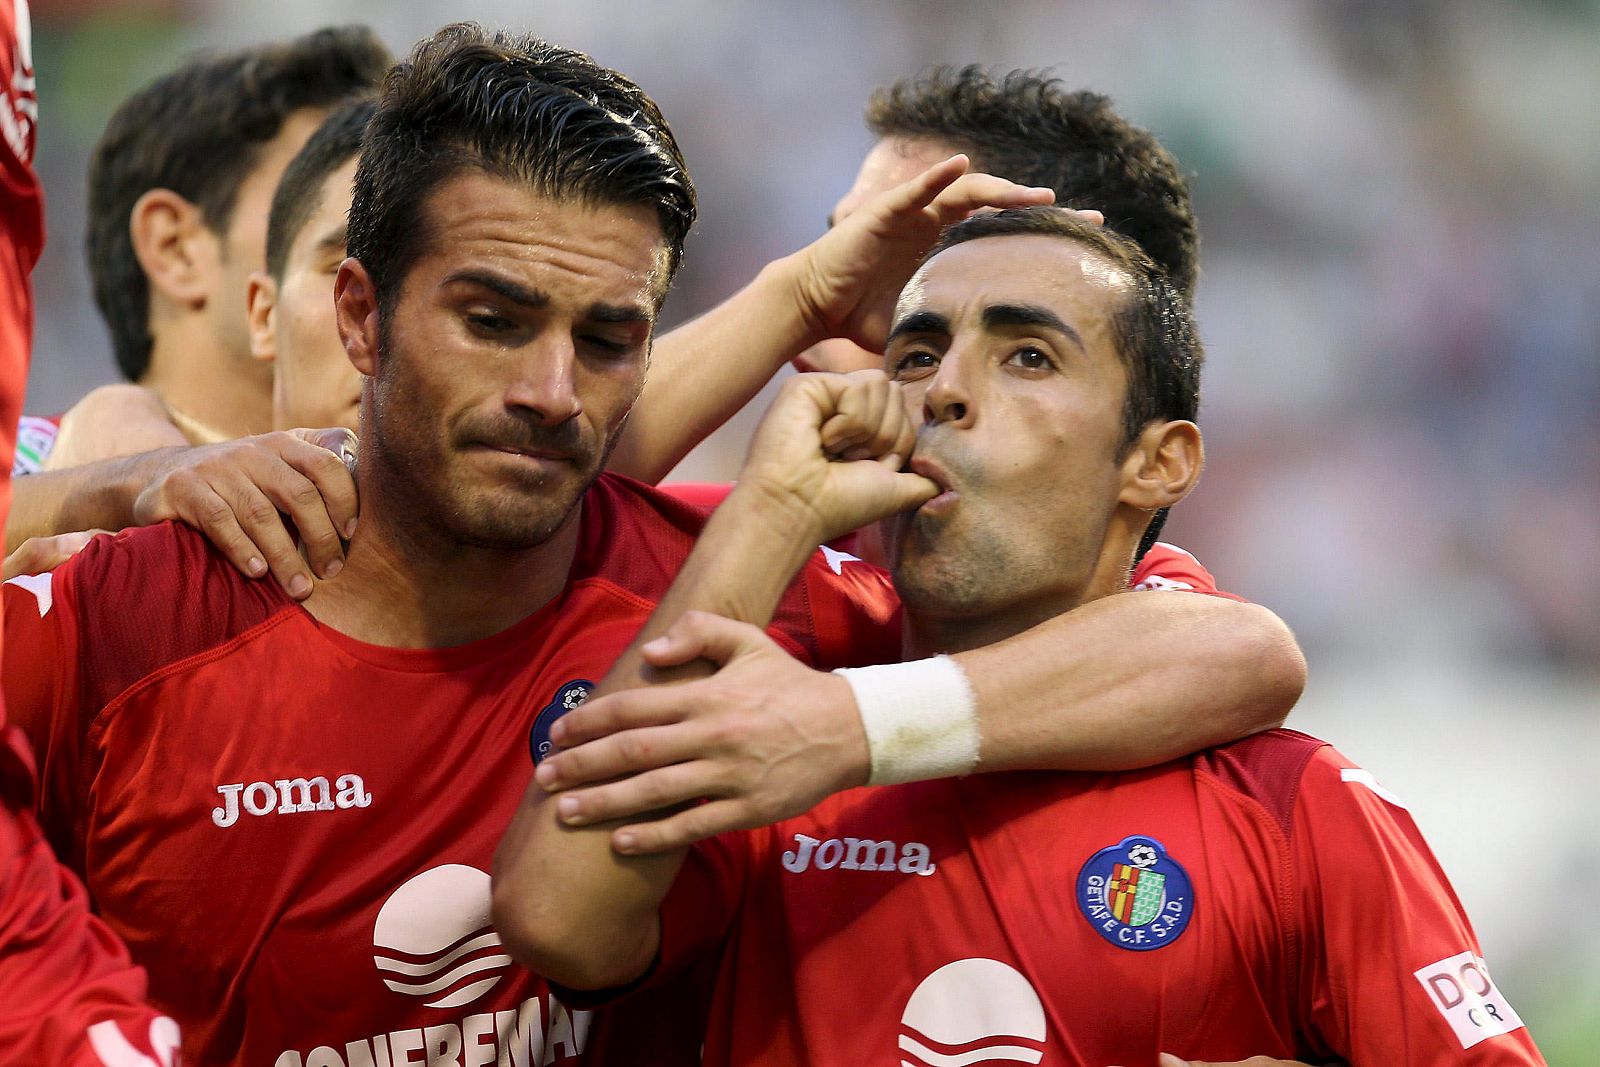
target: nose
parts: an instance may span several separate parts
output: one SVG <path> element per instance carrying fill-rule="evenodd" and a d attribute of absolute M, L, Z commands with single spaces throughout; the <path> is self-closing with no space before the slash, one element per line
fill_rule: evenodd
<path fill-rule="evenodd" d="M 530 414 L 540 425 L 555 426 L 572 419 L 583 410 L 576 383 L 577 361 L 575 348 L 569 336 L 542 338 L 539 343 L 532 345 L 515 378 L 506 390 L 505 403 L 508 408 L 521 410 Z"/>
<path fill-rule="evenodd" d="M 924 393 L 922 416 L 925 424 L 941 423 L 961 427 L 970 426 L 975 412 L 972 395 L 963 371 L 964 362 L 953 351 L 946 354 Z"/>

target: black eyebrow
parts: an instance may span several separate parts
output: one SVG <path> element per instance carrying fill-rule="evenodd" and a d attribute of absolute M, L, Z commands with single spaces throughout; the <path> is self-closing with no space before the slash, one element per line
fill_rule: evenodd
<path fill-rule="evenodd" d="M 336 249 L 343 249 L 347 247 L 347 225 L 341 225 L 335 230 L 330 230 L 318 241 L 316 246 L 318 250 L 329 251 Z"/>
<path fill-rule="evenodd" d="M 986 329 L 1042 327 L 1061 333 L 1081 349 L 1085 347 L 1077 331 L 1049 309 L 1035 305 L 997 304 L 985 307 L 982 314 L 982 323 Z"/>
<path fill-rule="evenodd" d="M 525 287 L 495 274 L 469 269 L 465 269 L 453 273 L 446 278 L 444 284 L 467 283 L 485 288 L 512 302 L 529 308 L 538 309 L 548 304 L 550 298 L 545 294 Z"/>
<path fill-rule="evenodd" d="M 593 321 L 604 324 L 620 324 L 643 323 L 648 324 L 653 321 L 650 313 L 637 306 L 623 306 L 603 304 L 591 305 L 587 317 Z"/>
<path fill-rule="evenodd" d="M 918 311 L 910 314 L 895 324 L 889 332 L 886 341 L 891 342 L 904 335 L 915 333 L 950 334 L 950 322 L 945 316 L 929 311 Z"/>

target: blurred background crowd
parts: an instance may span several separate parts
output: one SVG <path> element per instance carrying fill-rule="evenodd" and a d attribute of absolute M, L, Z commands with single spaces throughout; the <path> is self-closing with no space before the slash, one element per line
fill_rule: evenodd
<path fill-rule="evenodd" d="M 38 325 L 27 411 L 51 415 L 116 374 L 82 261 L 87 153 L 118 101 L 192 50 L 286 37 L 331 22 L 369 22 L 397 52 L 453 17 L 531 30 L 625 71 L 656 97 L 675 127 L 701 191 L 702 216 L 666 317 L 669 326 L 704 309 L 819 232 L 871 141 L 858 116 L 871 89 L 938 62 L 1055 68 L 1068 85 L 1100 90 L 1175 152 L 1193 182 L 1203 242 L 1198 311 L 1210 358 L 1203 420 L 1211 465 L 1200 491 L 1175 514 L 1165 536 L 1200 555 L 1227 588 L 1273 607 L 1297 629 L 1311 663 L 1311 688 L 1292 725 L 1328 736 L 1411 802 L 1477 923 L 1495 973 L 1554 1064 L 1595 1063 L 1600 1042 L 1600 772 L 1600 255 L 1600 0 L 1211 0 L 1207 3 L 917 2 L 767 4 L 729 0 L 598 4 L 492 0 L 57 0 L 34 8 L 34 54 L 42 116 L 37 166 L 47 191 L 50 241 L 37 273 Z M 698 449 L 677 473 L 693 480 L 732 477 L 756 412 L 749 412 Z"/>

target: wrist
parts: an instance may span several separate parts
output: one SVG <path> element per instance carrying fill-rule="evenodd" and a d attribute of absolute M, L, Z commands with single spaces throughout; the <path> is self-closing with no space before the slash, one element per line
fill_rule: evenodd
<path fill-rule="evenodd" d="M 758 275 L 756 284 L 767 289 L 771 298 L 766 306 L 781 309 L 792 317 L 789 350 L 785 358 L 792 359 L 804 350 L 837 335 L 837 328 L 830 320 L 820 296 L 820 289 L 808 247 L 767 264 Z"/>
<path fill-rule="evenodd" d="M 726 522 L 745 532 L 746 536 L 763 546 L 764 553 L 802 562 L 824 542 L 826 535 L 821 517 L 807 499 L 793 488 L 756 472 L 744 471 L 712 519 L 727 512 Z"/>
<path fill-rule="evenodd" d="M 835 671 L 849 683 L 857 706 L 868 752 L 869 770 L 867 784 L 880 786 L 966 775 L 978 768 L 980 757 L 980 731 L 975 693 L 962 667 L 947 655 L 928 659 Z"/>
<path fill-rule="evenodd" d="M 871 764 L 869 744 L 853 688 L 844 676 L 837 673 L 823 673 L 828 689 L 828 707 L 835 710 L 839 719 L 835 732 L 839 761 L 835 777 L 835 792 L 868 784 L 871 771 Z"/>

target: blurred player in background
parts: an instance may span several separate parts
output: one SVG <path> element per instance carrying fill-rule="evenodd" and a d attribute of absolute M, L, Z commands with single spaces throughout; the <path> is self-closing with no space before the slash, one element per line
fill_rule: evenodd
<path fill-rule="evenodd" d="M 181 1040 L 175 1024 L 143 1003 L 146 978 L 111 931 L 90 912 L 82 884 L 58 864 L 33 815 L 36 783 L 32 753 L 0 705 L 0 1065 L 7 1067 L 175 1067 Z M 32 168 L 38 113 L 30 48 L 29 12 L 26 0 L 0 0 L 0 227 L 0 516 L 7 505 L 9 463 L 30 353 L 32 326 L 31 271 L 43 245 L 42 192 Z"/>
<path fill-rule="evenodd" d="M 88 263 L 97 303 L 108 326 L 118 367 L 131 384 L 95 389 L 64 416 L 53 434 L 50 420 L 32 420 L 25 430 L 29 447 L 19 458 L 19 472 L 63 467 L 166 445 L 216 441 L 262 431 L 269 425 L 270 371 L 251 360 L 244 320 L 245 279 L 263 266 L 267 206 L 286 164 L 334 105 L 352 92 L 374 89 L 393 57 L 366 27 L 327 28 L 291 41 L 193 59 L 128 98 L 112 117 L 90 161 Z"/>
<path fill-rule="evenodd" d="M 883 362 L 903 390 L 908 427 L 875 433 L 877 408 L 853 400 L 851 379 L 793 380 L 758 430 L 738 487 L 712 519 L 679 579 L 601 689 L 672 679 L 654 672 L 710 659 L 741 663 L 787 685 L 804 673 L 760 633 L 786 574 L 771 571 L 839 532 L 883 514 L 905 629 L 904 666 L 845 672 L 863 711 L 874 782 L 891 788 L 842 791 L 799 818 L 637 862 L 617 858 L 611 826 L 575 833 L 555 815 L 561 798 L 531 789 L 497 866 L 496 917 L 515 954 L 562 984 L 591 991 L 674 983 L 682 968 L 714 958 L 720 967 L 705 1051 L 707 1064 L 952 1063 L 991 1059 L 1094 1065 L 1153 1062 L 1163 1049 L 1223 1058 L 1260 1054 L 1365 1064 L 1542 1064 L 1525 1027 L 1495 986 L 1460 905 L 1402 804 L 1322 741 L 1280 730 L 1141 772 L 1090 775 L 1011 774 L 920 780 L 971 771 L 994 747 L 950 658 L 1120 591 L 1152 515 L 1184 498 L 1201 472 L 1197 411 L 1202 350 L 1182 296 L 1133 242 L 1049 207 L 972 218 L 951 227 L 903 293 Z M 597 704 L 568 713 L 558 745 L 614 731 Z M 903 512 L 907 481 L 927 480 L 926 503 Z M 859 446 L 860 462 L 837 462 L 839 437 Z M 918 737 L 941 753 L 932 765 L 907 742 Z M 895 473 L 913 435 L 912 473 Z M 728 613 L 756 626 L 730 623 L 689 611 Z"/>

